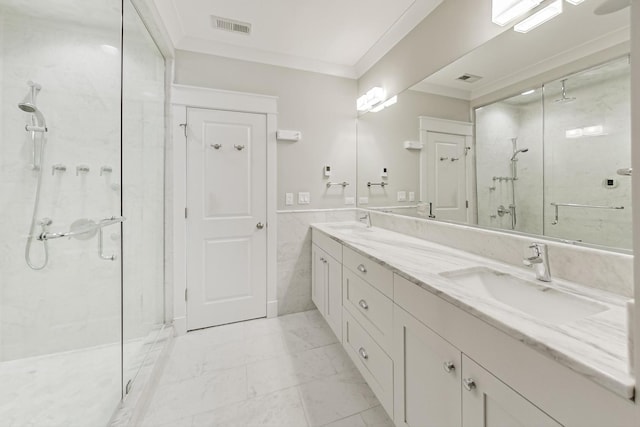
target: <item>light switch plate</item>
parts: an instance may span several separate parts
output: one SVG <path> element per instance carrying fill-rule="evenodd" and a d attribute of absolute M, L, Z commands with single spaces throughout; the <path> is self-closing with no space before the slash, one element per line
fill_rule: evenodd
<path fill-rule="evenodd" d="M 398 191 L 397 194 L 397 201 L 402 202 L 406 201 L 407 196 L 406 195 L 406 191 Z"/>
<path fill-rule="evenodd" d="M 310 202 L 310 193 L 308 192 L 299 192 L 298 195 L 298 204 L 300 205 L 305 204 L 309 204 Z"/>
<path fill-rule="evenodd" d="M 344 204 L 347 205 L 354 205 L 355 203 L 355 198 L 353 197 L 345 197 L 344 200 Z"/>
<path fill-rule="evenodd" d="M 360 197 L 358 198 L 358 202 L 360 205 L 364 205 L 369 203 L 369 201 L 368 197 Z"/>
<path fill-rule="evenodd" d="M 415 201 L 415 192 L 411 192 L 407 193 L 409 194 L 409 201 L 411 202 Z"/>
<path fill-rule="evenodd" d="M 285 205 L 290 206 L 294 204 L 294 197 L 293 193 L 285 193 Z"/>

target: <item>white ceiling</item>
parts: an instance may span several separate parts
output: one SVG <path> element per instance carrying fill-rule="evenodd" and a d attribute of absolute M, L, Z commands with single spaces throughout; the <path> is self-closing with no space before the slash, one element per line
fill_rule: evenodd
<path fill-rule="evenodd" d="M 508 31 L 433 74 L 411 89 L 471 100 L 537 75 L 570 62 L 629 40 L 630 34 L 630 19 L 629 8 L 607 15 L 598 16 L 592 12 L 603 0 L 598 1 L 588 1 L 576 6 L 565 3 L 563 14 L 526 34 Z M 473 83 L 466 83 L 456 79 L 466 72 L 483 78 Z"/>
<path fill-rule="evenodd" d="M 440 4 L 443 0 L 323 0 L 153 0 L 163 21 L 175 48 L 347 77 L 356 78 L 361 76 L 399 41 Z M 211 26 L 211 15 L 252 23 L 252 34 L 248 36 L 215 29 Z"/>

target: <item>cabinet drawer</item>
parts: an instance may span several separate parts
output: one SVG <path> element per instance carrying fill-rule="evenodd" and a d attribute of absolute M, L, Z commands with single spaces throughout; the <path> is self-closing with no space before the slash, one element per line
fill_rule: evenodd
<path fill-rule="evenodd" d="M 343 268 L 343 305 L 350 313 L 365 329 L 385 351 L 385 352 L 390 355 L 392 336 L 393 302 L 379 291 L 369 284 L 360 278 L 353 271 Z"/>
<path fill-rule="evenodd" d="M 391 418 L 393 418 L 393 362 L 382 349 L 354 318 L 350 315 L 348 311 L 344 309 L 343 314 L 343 330 L 344 346 L 347 352 L 358 368 L 370 387 L 372 389 Z"/>
<path fill-rule="evenodd" d="M 371 260 L 348 248 L 344 248 L 343 255 L 343 265 L 348 268 L 358 276 L 366 281 L 388 297 L 393 299 L 393 275 L 391 271 Z"/>
<path fill-rule="evenodd" d="M 315 229 L 312 229 L 312 242 L 322 249 L 329 255 L 335 259 L 342 264 L 343 252 L 343 248 L 342 244 L 336 241 L 329 237 L 325 234 Z"/>

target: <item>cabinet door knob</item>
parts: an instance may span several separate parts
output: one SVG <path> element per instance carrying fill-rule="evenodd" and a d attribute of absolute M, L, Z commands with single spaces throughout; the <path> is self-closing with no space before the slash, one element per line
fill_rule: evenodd
<path fill-rule="evenodd" d="M 369 307 L 367 303 L 364 299 L 361 299 L 358 304 L 359 304 L 360 307 L 365 310 L 368 310 Z"/>
<path fill-rule="evenodd" d="M 221 148 L 222 146 L 223 145 L 219 144 L 215 143 L 217 144 L 210 144 L 210 146 L 217 150 Z"/>
<path fill-rule="evenodd" d="M 366 267 L 363 264 L 359 264 L 357 268 L 360 272 L 364 273 L 368 272 L 367 271 Z"/>
<path fill-rule="evenodd" d="M 453 362 L 449 361 L 445 362 L 444 361 L 443 367 L 446 372 L 449 373 L 453 371 L 455 371 L 455 366 Z"/>
<path fill-rule="evenodd" d="M 464 379 L 463 380 L 463 386 L 469 391 L 471 391 L 476 388 L 476 384 L 474 379 L 470 378 L 466 378 Z"/>
<path fill-rule="evenodd" d="M 261 229 L 265 228 L 264 227 L 264 224 L 260 222 L 259 221 L 256 225 L 256 228 Z"/>
<path fill-rule="evenodd" d="M 362 347 L 360 347 L 358 351 L 361 357 L 366 360 L 368 359 L 368 355 L 364 348 Z"/>

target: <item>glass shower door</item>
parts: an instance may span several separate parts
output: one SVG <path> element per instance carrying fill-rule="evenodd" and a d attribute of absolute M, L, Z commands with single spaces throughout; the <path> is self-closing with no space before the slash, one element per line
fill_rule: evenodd
<path fill-rule="evenodd" d="M 73 7 L 63 7 L 57 2 L 0 0 L 0 204 L 0 419 L 3 425 L 62 425 L 69 426 L 106 425 L 121 397 L 121 275 L 121 227 L 122 203 L 120 118 L 121 14 L 120 2 L 107 1 L 75 2 Z"/>

